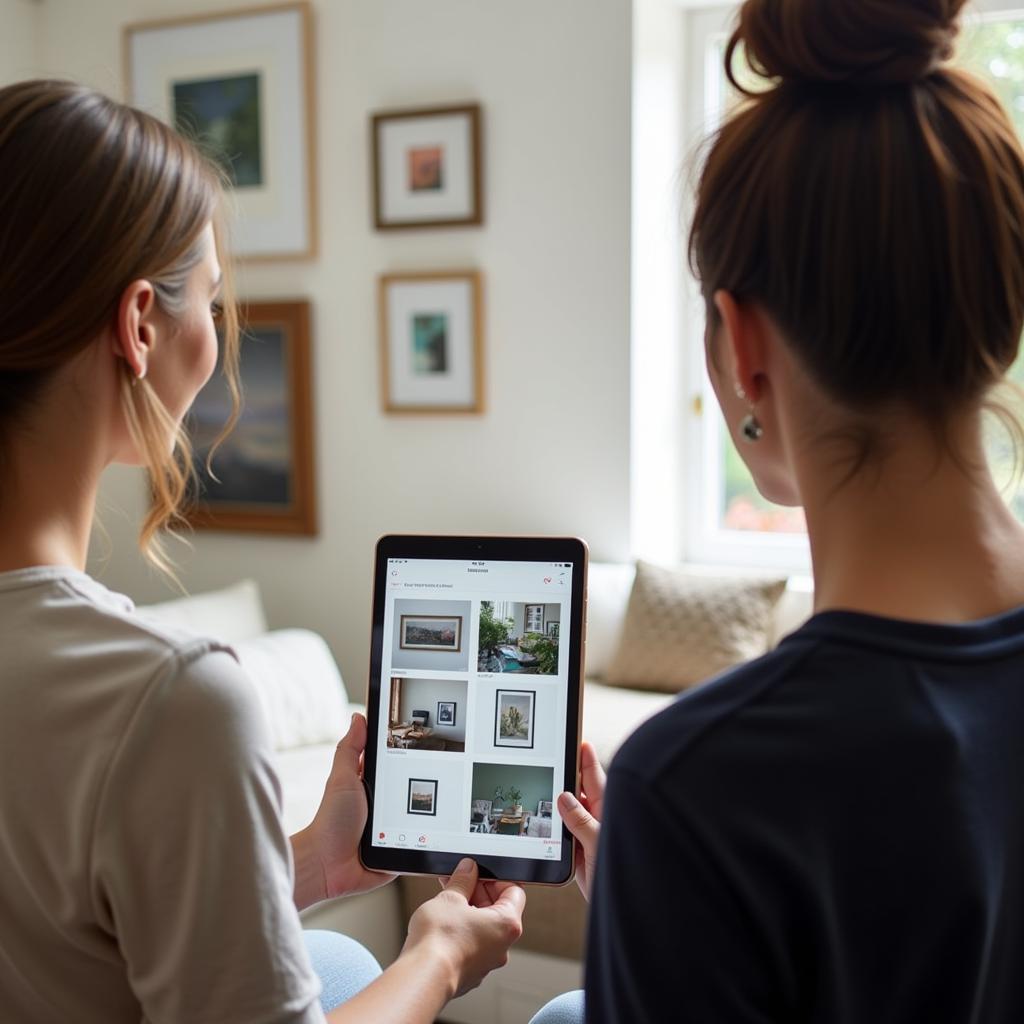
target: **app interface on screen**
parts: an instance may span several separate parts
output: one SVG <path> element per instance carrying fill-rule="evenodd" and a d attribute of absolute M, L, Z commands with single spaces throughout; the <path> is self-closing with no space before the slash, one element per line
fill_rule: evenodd
<path fill-rule="evenodd" d="M 377 846 L 556 860 L 561 857 L 561 822 L 554 802 L 564 780 L 572 563 L 393 559 L 387 565 L 373 842 Z"/>

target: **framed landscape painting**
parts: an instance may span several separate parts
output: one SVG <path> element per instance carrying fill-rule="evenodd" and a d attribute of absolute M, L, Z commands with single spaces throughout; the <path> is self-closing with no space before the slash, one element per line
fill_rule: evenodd
<path fill-rule="evenodd" d="M 481 116 L 479 104 L 383 112 L 372 116 L 372 140 L 375 226 L 379 230 L 480 225 L 483 217 L 480 128 Z"/>
<path fill-rule="evenodd" d="M 240 375 L 244 402 L 240 418 L 230 436 L 214 451 L 211 476 L 206 465 L 211 447 L 230 415 L 230 397 L 220 366 L 198 395 L 189 417 L 199 487 L 188 519 L 196 528 L 310 535 L 317 533 L 315 500 L 309 328 L 309 303 L 301 302 L 251 303 L 242 310 L 243 333 L 240 351 Z"/>
<path fill-rule="evenodd" d="M 130 102 L 173 126 L 199 144 L 221 168 L 234 193 L 237 220 L 232 229 L 235 256 L 251 260 L 313 257 L 316 249 L 315 143 L 310 5 L 305 2 L 290 3 L 132 24 L 125 28 L 123 37 L 126 86 Z"/>
<path fill-rule="evenodd" d="M 462 616 L 401 615 L 400 620 L 399 649 L 434 651 L 457 653 L 461 650 Z"/>
<path fill-rule="evenodd" d="M 477 271 L 382 275 L 379 288 L 381 347 L 382 399 L 384 410 L 390 413 L 478 413 L 483 411 L 482 293 L 480 275 Z"/>

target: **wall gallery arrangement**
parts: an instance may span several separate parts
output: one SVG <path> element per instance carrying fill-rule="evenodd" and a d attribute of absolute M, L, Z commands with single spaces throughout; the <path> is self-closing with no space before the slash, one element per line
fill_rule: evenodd
<path fill-rule="evenodd" d="M 309 0 L 131 23 L 122 32 L 125 89 L 129 102 L 158 117 L 198 143 L 219 166 L 232 191 L 237 217 L 232 236 L 234 257 L 249 261 L 309 259 L 317 253 L 316 136 L 313 13 Z M 196 402 L 194 439 L 199 488 L 190 521 L 198 528 L 314 535 L 316 531 L 308 303 L 250 303 L 241 360 L 246 407 L 232 437 L 217 451 L 212 477 L 204 462 L 230 411 L 230 399 L 222 380 L 211 380 Z M 378 282 L 382 410 L 398 414 L 480 414 L 484 408 L 482 283 L 478 270 L 384 274 Z M 478 103 L 376 112 L 371 115 L 372 220 L 380 231 L 478 226 L 483 224 L 482 113 Z"/>
<path fill-rule="evenodd" d="M 231 398 L 220 367 L 199 393 L 190 413 L 198 491 L 189 519 L 194 526 L 211 529 L 313 535 L 317 530 L 315 494 L 309 324 L 310 312 L 308 301 L 272 303 L 249 303 L 242 312 L 243 333 L 239 370 L 245 400 L 238 423 L 221 445 L 214 450 L 211 475 L 207 468 L 208 457 L 231 413 Z"/>
<path fill-rule="evenodd" d="M 127 25 L 122 34 L 128 101 L 167 122 L 198 142 L 221 166 L 233 188 L 239 215 L 235 233 L 235 254 L 241 259 L 258 260 L 310 258 L 316 253 L 316 171 L 311 12 L 308 2 L 294 2 L 239 11 L 180 17 Z"/>

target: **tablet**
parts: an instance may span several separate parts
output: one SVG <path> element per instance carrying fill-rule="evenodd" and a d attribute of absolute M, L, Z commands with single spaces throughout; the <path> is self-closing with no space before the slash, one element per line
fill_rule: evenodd
<path fill-rule="evenodd" d="M 449 875 L 464 855 L 478 861 L 481 877 L 562 885 L 574 877 L 574 841 L 559 817 L 556 801 L 559 792 L 577 790 L 587 557 L 586 543 L 578 539 L 487 537 L 382 537 L 376 548 L 368 706 L 369 731 L 364 772 L 369 801 L 368 822 L 360 843 L 360 858 L 367 868 L 402 873 Z"/>

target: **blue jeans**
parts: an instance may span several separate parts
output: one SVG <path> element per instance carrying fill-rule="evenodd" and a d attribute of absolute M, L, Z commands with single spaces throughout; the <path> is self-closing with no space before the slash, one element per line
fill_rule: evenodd
<path fill-rule="evenodd" d="M 323 930 L 306 930 L 303 932 L 312 965 L 322 984 L 321 1003 L 324 1012 L 328 1012 L 351 998 L 383 973 L 375 958 L 358 942 L 339 933 Z"/>
<path fill-rule="evenodd" d="M 584 993 L 581 989 L 560 995 L 548 1003 L 531 1019 L 530 1024 L 584 1024 Z"/>

